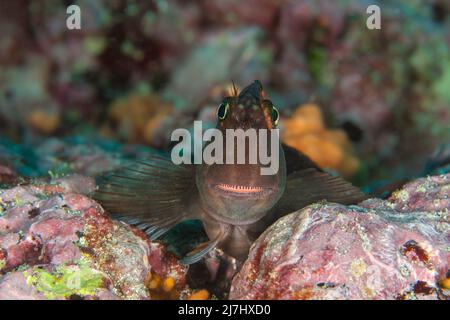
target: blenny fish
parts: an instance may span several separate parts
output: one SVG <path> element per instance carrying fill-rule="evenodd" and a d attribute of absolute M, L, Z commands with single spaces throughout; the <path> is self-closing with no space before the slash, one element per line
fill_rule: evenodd
<path fill-rule="evenodd" d="M 259 235 L 273 222 L 284 215 L 302 208 L 316 201 L 324 200 L 345 204 L 357 203 L 366 197 L 360 190 L 341 178 L 333 176 L 324 171 L 306 156 L 292 148 L 280 143 L 279 162 L 279 171 L 273 175 L 260 175 L 261 164 L 187 164 L 175 165 L 169 156 L 156 155 L 144 160 L 137 161 L 129 166 L 111 174 L 99 182 L 99 187 L 94 196 L 108 212 L 144 230 L 151 239 L 156 239 L 180 222 L 191 219 L 200 219 L 210 240 L 186 255 L 181 261 L 186 264 L 195 263 L 216 247 L 239 261 L 246 259 L 250 247 Z M 225 134 L 225 129 L 241 129 L 246 130 L 250 128 L 272 130 L 278 127 L 279 111 L 267 97 L 260 82 L 257 80 L 238 93 L 234 86 L 234 93 L 224 99 L 217 111 L 217 128 Z"/>

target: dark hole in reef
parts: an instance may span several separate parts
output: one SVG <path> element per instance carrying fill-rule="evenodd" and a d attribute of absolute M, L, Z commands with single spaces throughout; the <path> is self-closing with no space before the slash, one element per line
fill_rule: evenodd
<path fill-rule="evenodd" d="M 194 289 L 205 289 L 213 295 L 220 299 L 227 299 L 228 295 L 231 285 L 231 279 L 227 278 L 227 269 L 228 263 L 224 260 L 218 260 L 219 264 L 217 274 L 214 279 L 211 279 L 211 273 L 204 260 L 197 263 L 190 265 L 187 275 L 187 283 L 190 288 Z"/>
<path fill-rule="evenodd" d="M 414 293 L 428 295 L 433 293 L 434 289 L 427 284 L 429 283 L 422 281 L 417 281 L 414 286 Z"/>
<path fill-rule="evenodd" d="M 84 233 L 80 231 L 76 231 L 75 234 L 76 234 L 78 238 L 82 238 L 84 235 Z"/>
<path fill-rule="evenodd" d="M 437 2 L 432 5 L 432 16 L 434 21 L 439 23 L 443 23 L 446 19 L 447 14 L 447 10 L 445 6 L 442 2 Z"/>
<path fill-rule="evenodd" d="M 337 287 L 335 286 L 337 285 L 331 282 L 320 282 L 316 284 L 317 286 L 317 287 L 325 289 Z"/>
<path fill-rule="evenodd" d="M 202 222 L 199 220 L 189 220 L 178 224 L 159 239 L 163 244 L 167 245 L 168 250 L 173 253 L 180 257 L 185 256 L 189 252 L 196 248 L 199 244 L 205 242 L 209 240 L 204 230 Z"/>
<path fill-rule="evenodd" d="M 29 218 L 32 219 L 36 217 L 41 213 L 39 208 L 35 208 L 31 209 L 28 213 Z"/>
<path fill-rule="evenodd" d="M 363 130 L 358 126 L 352 122 L 347 120 L 341 125 L 343 130 L 346 132 L 350 140 L 356 142 L 361 141 L 361 140 L 363 137 Z"/>

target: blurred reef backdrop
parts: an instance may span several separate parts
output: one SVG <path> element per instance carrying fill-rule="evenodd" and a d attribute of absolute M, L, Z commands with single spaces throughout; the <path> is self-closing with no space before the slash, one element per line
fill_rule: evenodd
<path fill-rule="evenodd" d="M 68 1 L 47 0 L 42 2 L 20 0 L 0 2 L 0 163 L 14 169 L 20 176 L 37 176 L 75 172 L 94 175 L 120 165 L 120 157 L 136 157 L 145 153 L 148 146 L 168 151 L 170 147 L 170 134 L 175 128 L 192 126 L 193 120 L 200 119 L 214 125 L 216 109 L 232 80 L 241 88 L 256 79 L 260 80 L 282 115 L 281 130 L 286 143 L 306 153 L 321 166 L 344 176 L 368 191 L 378 194 L 394 189 L 409 179 L 429 173 L 448 160 L 450 129 L 450 3 L 443 0 L 415 1 L 284 1 L 280 0 L 136 1 L 115 0 L 103 1 L 74 1 L 81 9 L 81 30 L 68 30 L 66 25 Z M 371 3 L 381 6 L 381 30 L 368 30 L 366 9 Z"/>

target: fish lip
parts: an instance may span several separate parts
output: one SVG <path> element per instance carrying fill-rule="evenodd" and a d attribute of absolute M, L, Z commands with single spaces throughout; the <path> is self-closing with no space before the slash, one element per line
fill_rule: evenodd
<path fill-rule="evenodd" d="M 228 184 L 224 184 L 220 183 L 222 184 L 217 184 L 210 186 L 214 189 L 218 191 L 223 195 L 231 197 L 244 198 L 260 198 L 266 196 L 274 191 L 274 189 L 269 187 L 255 186 L 236 185 Z"/>

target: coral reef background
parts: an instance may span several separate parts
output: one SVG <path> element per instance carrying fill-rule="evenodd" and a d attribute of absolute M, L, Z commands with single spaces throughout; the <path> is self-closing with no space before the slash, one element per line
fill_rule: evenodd
<path fill-rule="evenodd" d="M 63 2 L 52 0 L 39 3 L 23 0 L 0 2 L 0 131 L 3 138 L 27 148 L 50 136 L 63 137 L 76 135 L 109 138 L 123 142 L 144 144 L 166 150 L 170 147 L 169 133 L 175 128 L 191 126 L 193 119 L 213 120 L 214 111 L 231 81 L 242 87 L 255 79 L 260 79 L 285 119 L 311 114 L 296 108 L 314 103 L 322 115 L 320 121 L 312 115 L 299 121 L 286 120 L 284 129 L 287 142 L 304 151 L 326 168 L 335 170 L 370 190 L 420 173 L 436 148 L 450 140 L 450 98 L 448 91 L 450 84 L 450 6 L 446 0 L 370 2 L 381 6 L 382 30 L 369 30 L 366 26 L 368 1 L 345 1 L 193 1 L 78 1 L 82 17 L 81 30 L 68 30 L 66 26 L 66 8 Z"/>

